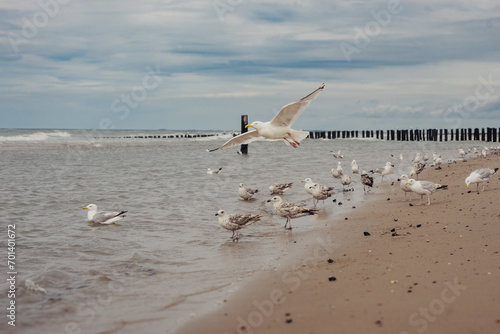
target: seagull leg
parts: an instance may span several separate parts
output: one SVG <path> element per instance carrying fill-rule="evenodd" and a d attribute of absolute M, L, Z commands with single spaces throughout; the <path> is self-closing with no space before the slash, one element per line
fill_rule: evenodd
<path fill-rule="evenodd" d="M 282 138 L 289 144 L 293 147 L 296 148 L 297 148 L 297 144 L 296 146 L 295 142 L 293 142 L 289 141 L 286 137 Z"/>
<path fill-rule="evenodd" d="M 300 142 L 296 141 L 292 136 L 291 133 L 288 133 L 288 135 L 293 141 L 297 146 L 300 146 Z"/>
<path fill-rule="evenodd" d="M 430 194 L 427 194 L 428 200 L 427 206 L 428 205 L 432 204 L 430 202 Z"/>

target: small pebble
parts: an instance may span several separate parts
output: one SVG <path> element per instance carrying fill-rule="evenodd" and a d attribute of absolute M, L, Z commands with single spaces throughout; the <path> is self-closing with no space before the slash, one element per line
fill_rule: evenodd
<path fill-rule="evenodd" d="M 369 236 L 372 235 L 368 232 L 363 232 L 364 236 Z"/>
<path fill-rule="evenodd" d="M 398 236 L 398 234 L 394 232 L 393 234 L 392 232 L 392 236 Z"/>
<path fill-rule="evenodd" d="M 399 221 L 397 220 L 399 219 L 394 219 L 395 222 Z"/>
<path fill-rule="evenodd" d="M 393 228 L 392 227 L 391 232 L 395 232 L 395 228 Z"/>
<path fill-rule="evenodd" d="M 342 201 L 341 203 L 339 200 L 338 205 L 342 205 Z"/>
<path fill-rule="evenodd" d="M 414 205 L 412 203 L 408 203 L 410 204 L 408 205 L 412 207 Z"/>
<path fill-rule="evenodd" d="M 336 201 L 336 199 L 333 199 L 334 204 Z"/>
<path fill-rule="evenodd" d="M 387 201 L 391 200 L 389 199 L 391 198 L 387 198 Z"/>
<path fill-rule="evenodd" d="M 423 226 L 421 224 L 417 224 L 416 226 L 417 228 Z"/>
<path fill-rule="evenodd" d="M 291 318 L 287 318 L 285 321 L 285 323 L 292 323 L 292 319 Z"/>
<path fill-rule="evenodd" d="M 357 208 L 354 206 L 352 206 L 352 208 Z"/>
<path fill-rule="evenodd" d="M 328 263 L 332 263 L 335 261 L 332 259 L 328 259 Z"/>
<path fill-rule="evenodd" d="M 345 217 L 345 220 L 348 220 L 348 217 Z"/>
<path fill-rule="evenodd" d="M 334 276 L 330 277 L 327 279 L 330 281 L 336 281 L 336 277 L 332 277 Z"/>

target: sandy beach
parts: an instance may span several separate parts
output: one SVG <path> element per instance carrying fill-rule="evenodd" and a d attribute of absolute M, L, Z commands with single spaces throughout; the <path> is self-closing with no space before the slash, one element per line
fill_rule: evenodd
<path fill-rule="evenodd" d="M 431 195 L 431 206 L 418 206 L 421 197 L 412 193 L 413 202 L 403 202 L 404 195 L 394 174 L 391 179 L 396 182 L 377 182 L 377 187 L 362 206 L 337 217 L 335 223 L 297 238 L 294 242 L 295 251 L 275 269 L 256 274 L 228 298 L 217 301 L 222 306 L 210 313 L 196 318 L 178 330 L 177 334 L 192 333 L 426 333 L 500 333 L 500 173 L 494 174 L 484 192 L 477 193 L 475 184 L 468 190 L 463 180 L 474 170 L 480 168 L 495 168 L 500 166 L 500 155 L 490 155 L 485 158 L 478 158 L 444 164 L 440 171 L 428 166 L 419 176 L 419 180 L 426 180 L 449 186 L 447 190 L 440 190 Z"/>

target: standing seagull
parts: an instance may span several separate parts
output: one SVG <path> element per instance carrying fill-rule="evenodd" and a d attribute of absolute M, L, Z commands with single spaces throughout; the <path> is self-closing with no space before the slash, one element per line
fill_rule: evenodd
<path fill-rule="evenodd" d="M 471 184 L 476 183 L 477 185 L 477 191 L 479 194 L 479 183 L 483 183 L 483 186 L 482 191 L 484 191 L 485 185 L 485 183 L 489 181 L 490 177 L 497 172 L 499 168 L 495 168 L 494 170 L 489 168 L 484 168 L 482 169 L 478 169 L 474 171 L 466 178 L 465 182 L 467 186 L 468 189 L 470 185 Z"/>
<path fill-rule="evenodd" d="M 416 163 L 418 164 L 414 164 L 411 169 L 410 176 L 414 176 L 415 175 L 417 176 L 416 179 L 418 180 L 418 175 L 423 171 L 426 166 L 426 164 L 424 163 Z"/>
<path fill-rule="evenodd" d="M 90 204 L 83 208 L 84 210 L 89 209 L 87 217 L 89 223 L 97 223 L 106 225 L 111 224 L 125 217 L 125 213 L 128 211 L 114 212 L 103 212 L 97 213 L 97 206 L 94 204 Z"/>
<path fill-rule="evenodd" d="M 331 172 L 333 177 L 338 179 L 342 177 L 343 173 L 343 169 L 342 168 L 341 163 L 339 160 L 337 168 L 332 168 Z"/>
<path fill-rule="evenodd" d="M 313 201 L 314 209 L 316 208 L 316 204 L 315 200 L 317 196 L 321 197 L 322 195 L 315 194 L 316 191 L 323 192 L 325 191 L 328 192 L 332 191 L 335 188 L 325 186 L 323 185 L 318 185 L 318 190 L 315 190 L 315 185 L 316 185 L 309 177 L 305 179 L 300 182 L 305 183 L 304 188 L 309 194 L 313 196 Z"/>
<path fill-rule="evenodd" d="M 382 180 L 383 182 L 383 178 L 391 172 L 392 167 L 394 167 L 393 163 L 387 162 L 384 168 L 378 168 L 374 170 L 370 170 L 371 173 L 376 174 L 382 176 Z"/>
<path fill-rule="evenodd" d="M 300 182 L 305 183 L 304 188 L 308 193 L 312 195 L 312 188 L 311 188 L 314 184 L 314 183 L 311 178 L 307 178 L 303 180 Z"/>
<path fill-rule="evenodd" d="M 359 170 L 356 160 L 353 160 L 351 163 L 352 174 L 353 173 L 358 173 L 359 171 Z"/>
<path fill-rule="evenodd" d="M 421 156 L 420 152 L 417 152 L 417 153 L 413 161 L 413 163 L 419 163 L 421 160 Z"/>
<path fill-rule="evenodd" d="M 316 203 L 320 201 L 318 200 L 323 200 L 323 201 L 329 197 L 331 197 L 330 191 L 334 190 L 334 188 L 328 187 L 321 185 L 317 184 L 313 184 L 310 188 L 312 192 L 313 200 L 313 209 L 316 209 Z"/>
<path fill-rule="evenodd" d="M 238 192 L 239 196 L 245 200 L 249 200 L 254 194 L 258 192 L 258 189 L 245 188 L 243 183 L 240 183 Z"/>
<path fill-rule="evenodd" d="M 303 207 L 299 206 L 295 204 L 283 202 L 279 196 L 275 196 L 266 202 L 273 202 L 273 207 L 276 213 L 282 217 L 286 218 L 286 222 L 284 227 L 285 229 L 290 222 L 289 229 L 292 229 L 291 224 L 291 219 L 302 217 L 309 215 L 313 215 L 318 213 L 318 210 L 310 209 Z"/>
<path fill-rule="evenodd" d="M 218 148 L 210 150 L 208 151 L 211 152 L 238 145 L 247 144 L 253 141 L 264 138 L 271 139 L 283 139 L 288 144 L 295 148 L 299 146 L 301 141 L 309 135 L 309 132 L 296 130 L 290 128 L 302 113 L 319 94 L 324 88 L 324 84 L 310 94 L 300 100 L 284 106 L 276 116 L 270 122 L 264 122 L 256 121 L 246 126 L 246 128 L 252 127 L 256 130 L 241 134 L 231 139 Z"/>
<path fill-rule="evenodd" d="M 233 232 L 232 236 L 232 240 L 234 241 L 239 239 L 239 235 L 238 230 L 260 220 L 261 214 L 253 215 L 249 214 L 245 215 L 233 214 L 228 214 L 223 210 L 219 210 L 214 216 L 218 216 L 219 224 L 224 228 Z"/>
<path fill-rule="evenodd" d="M 443 169 L 441 168 L 442 160 L 441 155 L 436 154 L 438 153 L 433 153 L 433 162 L 436 170 L 437 169 Z"/>
<path fill-rule="evenodd" d="M 411 195 L 412 191 L 410 186 L 408 183 L 409 180 L 408 175 L 404 174 L 403 175 L 402 174 L 398 180 L 399 182 L 400 180 L 400 188 L 404 191 L 405 195 L 404 201 L 406 201 L 406 194 L 407 192 L 411 193 L 409 195 L 410 198 L 409 201 L 412 201 Z"/>
<path fill-rule="evenodd" d="M 361 181 L 364 186 L 364 189 L 364 190 L 366 194 L 366 188 L 365 186 L 372 187 L 373 187 L 373 177 L 369 175 L 368 175 L 366 171 L 362 171 L 361 176 Z"/>
<path fill-rule="evenodd" d="M 417 181 L 413 179 L 409 179 L 406 185 L 409 185 L 411 190 L 417 194 L 420 195 L 421 199 L 419 205 L 422 205 L 422 199 L 424 195 L 427 195 L 428 199 L 428 203 L 425 205 L 430 205 L 430 194 L 435 192 L 436 190 L 443 189 L 447 189 L 447 185 L 442 185 L 438 184 L 428 181 Z"/>
<path fill-rule="evenodd" d="M 343 186 L 343 191 L 347 191 L 345 189 L 346 184 L 347 186 L 351 184 L 351 177 L 349 175 L 345 174 L 342 177 L 341 182 Z"/>

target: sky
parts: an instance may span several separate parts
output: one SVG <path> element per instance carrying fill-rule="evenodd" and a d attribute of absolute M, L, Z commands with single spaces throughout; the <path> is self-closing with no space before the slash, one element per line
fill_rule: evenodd
<path fill-rule="evenodd" d="M 270 121 L 284 105 L 298 100 L 325 83 L 325 89 L 295 123 L 293 128 L 307 130 L 341 130 L 433 128 L 500 127 L 500 2 L 496 0 L 424 0 L 420 1 L 392 0 L 342 0 L 338 1 L 300 0 L 185 0 L 179 1 L 83 0 L 0 0 L 0 128 L 239 130 L 241 115 L 247 114 L 250 121 Z"/>

